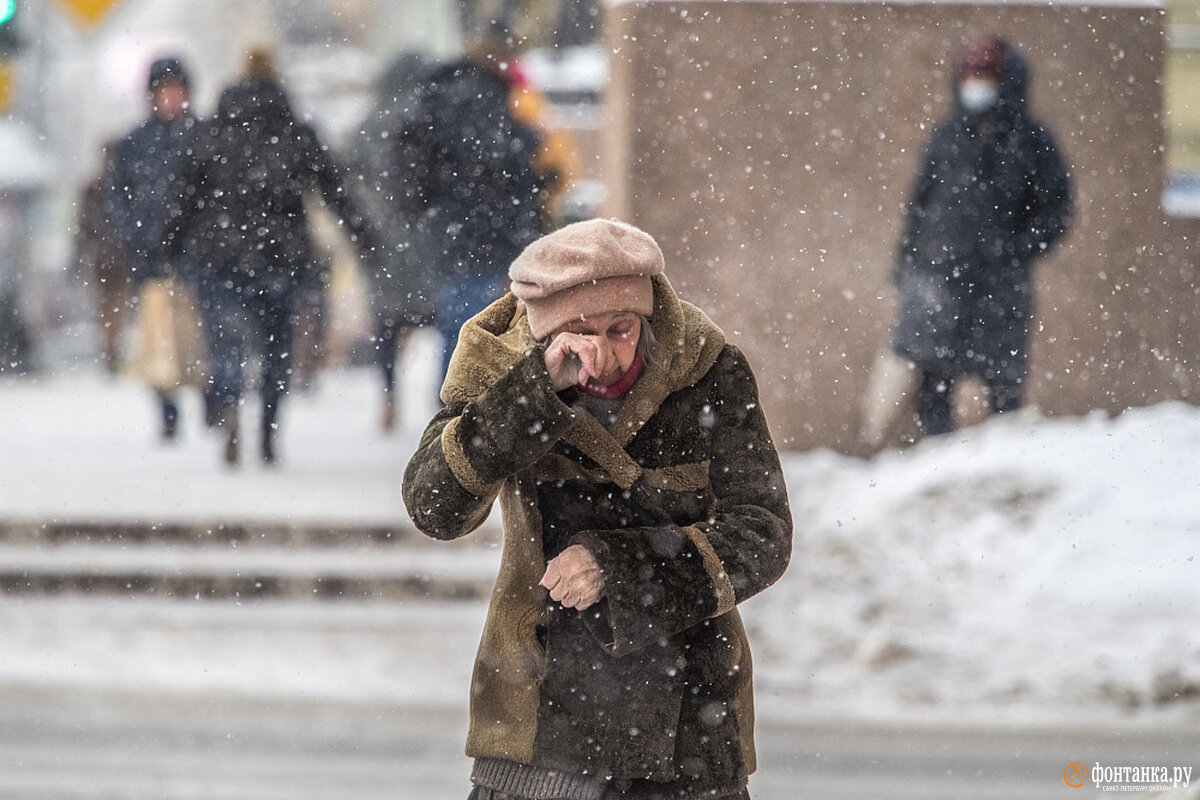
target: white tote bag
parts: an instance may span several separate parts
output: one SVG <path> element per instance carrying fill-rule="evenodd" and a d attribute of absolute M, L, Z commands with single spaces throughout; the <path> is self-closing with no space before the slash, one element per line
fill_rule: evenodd
<path fill-rule="evenodd" d="M 892 446 L 910 444 L 920 438 L 920 430 L 915 404 L 920 374 L 914 363 L 896 354 L 889 348 L 885 348 L 877 357 L 869 375 L 867 388 L 861 399 L 860 412 L 860 440 L 873 452 Z"/>

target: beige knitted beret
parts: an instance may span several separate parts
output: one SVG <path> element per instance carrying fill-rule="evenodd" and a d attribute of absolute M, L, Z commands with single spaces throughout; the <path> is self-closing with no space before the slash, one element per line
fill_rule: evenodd
<path fill-rule="evenodd" d="M 512 292 L 525 304 L 531 331 L 536 338 L 543 338 L 568 322 L 589 315 L 615 311 L 631 311 L 650 316 L 653 310 L 653 292 L 650 277 L 664 272 L 664 259 L 661 249 L 650 235 L 633 226 L 612 220 L 595 219 L 568 225 L 530 244 L 516 259 L 509 270 Z"/>

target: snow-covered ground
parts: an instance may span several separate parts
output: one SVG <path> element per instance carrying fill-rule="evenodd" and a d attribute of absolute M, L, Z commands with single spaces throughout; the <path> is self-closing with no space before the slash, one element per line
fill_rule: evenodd
<path fill-rule="evenodd" d="M 1069 723 L 1107 721 L 1196 725 L 1200 711 L 1200 409 L 1165 403 L 1110 418 L 1044 419 L 1020 414 L 866 461 L 822 451 L 784 456 L 797 532 L 793 562 L 780 584 L 743 606 L 754 645 L 761 714 L 847 715 L 860 718 Z M 426 362 L 413 366 L 406 391 L 411 424 L 393 437 L 379 433 L 376 375 L 363 370 L 324 373 L 316 390 L 289 398 L 279 468 L 227 469 L 218 462 L 218 444 L 201 429 L 193 400 L 182 442 L 168 447 L 156 441 L 152 405 L 140 386 L 85 373 L 33 380 L 0 380 L 0 520 L 248 521 L 385 525 L 405 521 L 399 489 L 401 472 L 432 403 Z M 374 603 L 167 601 L 132 598 L 0 597 L 0 685 L 70 685 L 87 687 L 462 703 L 484 610 L 483 601 Z M 455 550 L 431 541 L 421 557 L 452 571 Z"/>
<path fill-rule="evenodd" d="M 221 460 L 221 440 L 203 428 L 200 396 L 193 390 L 181 393 L 181 438 L 173 445 L 159 441 L 157 403 L 151 391 L 128 379 L 110 380 L 92 371 L 48 377 L 0 379 L 0 520 L 266 522 L 390 524 L 405 517 L 398 479 L 415 444 L 415 435 L 434 409 L 433 360 L 429 347 L 418 347 L 403 365 L 407 402 L 400 407 L 405 436 L 385 437 L 379 433 L 382 380 L 371 370 L 321 373 L 310 393 L 293 393 L 284 401 L 279 438 L 281 468 L 269 470 L 257 462 L 258 410 L 256 396 L 250 395 L 239 417 L 248 438 L 241 468 L 229 469 Z"/>

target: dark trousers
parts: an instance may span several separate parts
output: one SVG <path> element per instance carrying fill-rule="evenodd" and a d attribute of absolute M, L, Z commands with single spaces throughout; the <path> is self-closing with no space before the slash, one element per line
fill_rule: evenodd
<path fill-rule="evenodd" d="M 396 366 L 399 350 L 403 348 L 415 327 L 408 320 L 387 317 L 379 319 L 376 331 L 376 349 L 377 360 L 382 372 L 385 393 L 390 394 L 394 392 L 396 381 Z"/>
<path fill-rule="evenodd" d="M 937 435 L 951 432 L 953 428 L 952 411 L 952 399 L 956 376 L 951 374 L 932 370 L 923 370 L 917 393 L 916 408 L 926 435 Z M 986 375 L 984 380 L 989 393 L 992 414 L 1014 411 L 1021 407 L 1023 378 L 999 373 Z"/>
<path fill-rule="evenodd" d="M 261 425 L 264 431 L 276 425 L 280 405 L 290 382 L 295 305 L 295 292 L 290 286 L 264 284 L 239 287 L 213 281 L 201 286 L 201 307 L 211 364 L 211 396 L 220 414 L 228 413 L 239 405 L 245 390 L 244 367 L 256 352 L 260 359 L 260 392 L 262 407 Z"/>
<path fill-rule="evenodd" d="M 19 299 L 15 291 L 8 292 L 0 287 L 0 374 L 24 374 L 32 369 L 31 357 L 33 348 L 31 339 L 21 315 Z"/>
<path fill-rule="evenodd" d="M 502 280 L 473 274 L 460 277 L 454 275 L 437 291 L 435 326 L 443 338 L 442 376 L 447 372 L 451 355 L 456 345 L 461 325 L 502 296 Z"/>
<path fill-rule="evenodd" d="M 156 393 L 159 401 L 163 426 L 164 434 L 173 435 L 177 427 L 180 413 L 178 405 L 173 394 L 159 389 Z"/>

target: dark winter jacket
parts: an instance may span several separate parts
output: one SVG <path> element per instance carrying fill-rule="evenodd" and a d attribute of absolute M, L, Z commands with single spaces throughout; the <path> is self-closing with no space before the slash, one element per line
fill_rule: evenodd
<path fill-rule="evenodd" d="M 499 284 L 509 265 L 526 246 L 541 234 L 539 211 L 540 185 L 533 165 L 539 139 L 534 131 L 514 120 L 509 107 L 510 86 L 498 72 L 467 60 L 437 68 L 430 76 L 420 102 L 418 118 L 401 145 L 414 167 L 412 201 L 432 215 L 431 226 L 441 253 L 440 275 L 494 278 Z"/>
<path fill-rule="evenodd" d="M 111 221 L 128 252 L 130 274 L 137 284 L 150 277 L 161 277 L 165 271 L 160 244 L 168 224 L 173 190 L 182 164 L 192 145 L 199 124 L 194 116 L 185 114 L 168 123 L 152 116 L 117 142 L 112 175 Z"/>
<path fill-rule="evenodd" d="M 127 284 L 130 278 L 129 254 L 123 243 L 123 238 L 114 227 L 115 213 L 111 170 L 105 170 L 87 186 L 80 197 L 75 244 L 76 259 L 82 274 L 95 280 L 97 290 L 109 295 L 127 293 L 130 288 Z"/>
<path fill-rule="evenodd" d="M 994 111 L 979 115 L 968 114 L 956 101 L 955 116 L 934 131 L 909 200 L 905 231 L 900 242 L 894 277 L 898 290 L 898 318 L 893 349 L 930 370 L 986 377 L 1005 375 L 1018 381 L 1025 373 L 1028 324 L 1032 311 L 1031 264 L 1064 234 L 1072 211 L 1068 176 L 1051 134 L 1026 114 L 1027 66 L 1014 49 L 1007 47 L 1005 71 L 1000 80 L 1000 99 Z"/>
<path fill-rule="evenodd" d="M 176 207 L 164 241 L 173 256 L 193 262 L 205 280 L 232 281 L 237 285 L 269 282 L 277 288 L 299 285 L 313 267 L 313 254 L 304 205 L 304 194 L 316 191 L 358 237 L 368 238 L 367 222 L 350 196 L 345 192 L 336 165 L 311 128 L 295 119 L 284 91 L 271 81 L 251 77 L 223 91 L 216 116 L 198 132 L 190 157 L 183 163 L 176 191 Z"/>
<path fill-rule="evenodd" d="M 478 655 L 472 690 L 468 754 L 578 773 L 665 782 L 673 788 L 718 789 L 741 785 L 755 766 L 750 652 L 736 604 L 769 586 L 782 574 L 790 557 L 791 522 L 783 477 L 747 361 L 700 310 L 680 300 L 663 277 L 656 277 L 653 328 L 662 352 L 635 383 L 610 430 L 551 387 L 543 350 L 510 293 L 465 325 L 442 393 L 446 407 L 431 423 L 405 473 L 404 499 L 417 526 L 432 537 L 453 540 L 480 525 L 499 496 L 505 535 L 502 561 Z M 538 583 L 549 559 L 573 543 L 588 547 L 604 573 L 606 596 L 588 611 L 563 610 Z"/>
<path fill-rule="evenodd" d="M 365 212 L 379 224 L 378 247 L 364 259 L 370 291 L 371 308 L 377 319 L 402 322 L 414 325 L 431 323 L 433 316 L 434 278 L 441 247 L 431 234 L 427 209 L 412 202 L 418 165 L 424 166 L 409 134 L 418 117 L 423 83 L 429 71 L 427 61 L 417 53 L 407 53 L 398 58 L 380 82 L 375 107 L 359 127 L 357 170 L 353 186 Z"/>

